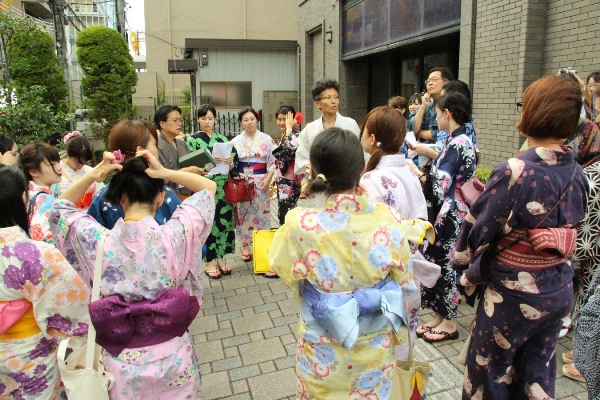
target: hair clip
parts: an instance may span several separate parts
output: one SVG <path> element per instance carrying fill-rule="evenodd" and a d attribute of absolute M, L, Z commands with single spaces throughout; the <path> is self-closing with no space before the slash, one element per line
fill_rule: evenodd
<path fill-rule="evenodd" d="M 68 133 L 63 136 L 63 142 L 65 143 L 72 138 L 75 137 L 81 136 L 81 134 L 77 131 L 73 131 Z"/>
<path fill-rule="evenodd" d="M 114 162 L 118 164 L 122 164 L 125 160 L 125 156 L 120 150 L 116 150 L 111 154 L 113 154 L 115 158 Z"/>
<path fill-rule="evenodd" d="M 382 143 L 380 142 L 376 142 L 376 146 L 377 148 L 381 148 L 382 147 Z"/>
<path fill-rule="evenodd" d="M 327 181 L 326 177 L 322 174 L 319 174 L 315 177 L 317 178 L 321 178 L 324 182 L 328 182 Z"/>

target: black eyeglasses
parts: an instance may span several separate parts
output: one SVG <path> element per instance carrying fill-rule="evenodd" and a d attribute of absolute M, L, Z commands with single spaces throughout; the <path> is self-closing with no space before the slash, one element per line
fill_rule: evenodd
<path fill-rule="evenodd" d="M 521 102 L 516 102 L 516 107 L 518 113 L 519 111 L 519 114 L 522 110 L 523 103 Z"/>

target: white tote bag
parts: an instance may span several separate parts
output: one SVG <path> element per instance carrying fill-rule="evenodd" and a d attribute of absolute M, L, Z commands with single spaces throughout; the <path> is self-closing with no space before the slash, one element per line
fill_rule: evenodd
<path fill-rule="evenodd" d="M 59 344 L 57 358 L 62 381 L 69 400 L 109 400 L 108 390 L 112 388 L 115 379 L 113 375 L 105 371 L 100 355 L 102 348 L 95 343 L 96 331 L 90 321 L 88 332 L 87 345 L 78 347 L 70 346 L 73 338 L 65 339 Z M 96 301 L 99 297 L 104 241 L 103 237 L 98 244 L 96 256 L 91 302 Z M 65 353 L 68 347 L 74 348 L 73 352 L 65 359 Z"/>

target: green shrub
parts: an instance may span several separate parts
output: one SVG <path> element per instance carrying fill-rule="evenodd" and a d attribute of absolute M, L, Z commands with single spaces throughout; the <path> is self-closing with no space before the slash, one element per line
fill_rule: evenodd
<path fill-rule="evenodd" d="M 488 180 L 491 174 L 492 170 L 488 168 L 479 167 L 476 171 L 476 176 L 481 182 L 486 183 Z"/>

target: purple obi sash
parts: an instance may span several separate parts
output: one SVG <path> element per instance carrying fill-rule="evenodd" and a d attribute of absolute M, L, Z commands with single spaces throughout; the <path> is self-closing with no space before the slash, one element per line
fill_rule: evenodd
<path fill-rule="evenodd" d="M 200 307 L 198 300 L 195 296 L 190 296 L 186 289 L 170 289 L 159 292 L 155 299 L 147 300 L 142 300 L 130 303 L 126 302 L 121 295 L 112 295 L 89 304 L 90 318 L 97 333 L 96 342 L 112 355 L 117 357 L 125 348 L 136 348 L 154 345 L 165 342 L 177 336 L 182 336 L 190 325 L 199 311 Z"/>
<path fill-rule="evenodd" d="M 256 175 L 266 174 L 268 172 L 267 169 L 267 164 L 263 163 L 240 161 L 238 164 L 237 169 L 239 173 L 244 173 L 244 169 L 246 168 L 250 168 L 253 170 L 253 174 Z"/>

